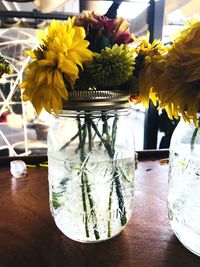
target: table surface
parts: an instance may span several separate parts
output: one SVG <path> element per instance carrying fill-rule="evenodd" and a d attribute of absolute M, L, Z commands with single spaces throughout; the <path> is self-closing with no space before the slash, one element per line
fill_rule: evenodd
<path fill-rule="evenodd" d="M 4 166 L 0 166 L 0 267 L 38 267 L 42 266 L 53 267 L 142 267 L 158 267 L 185 266 L 187 267 L 200 266 L 200 258 L 194 255 L 186 249 L 177 239 L 172 232 L 167 215 L 167 182 L 168 164 L 163 164 L 158 160 L 147 159 L 139 162 L 136 172 L 135 194 L 133 214 L 131 220 L 121 234 L 116 237 L 105 242 L 93 244 L 85 244 L 72 241 L 62 234 L 56 226 L 50 213 L 48 201 L 48 192 L 47 167 L 42 167 L 28 168 L 28 175 L 24 178 L 13 178 L 10 173 L 8 167 Z"/>

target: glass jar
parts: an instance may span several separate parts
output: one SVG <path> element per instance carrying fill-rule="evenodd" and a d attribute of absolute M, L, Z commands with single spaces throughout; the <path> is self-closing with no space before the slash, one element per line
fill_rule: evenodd
<path fill-rule="evenodd" d="M 108 239 L 115 236 L 121 232 L 131 217 L 133 205 L 134 179 L 134 169 L 135 171 L 134 158 L 135 154 L 134 149 L 133 125 L 131 122 L 131 115 L 129 110 L 123 108 L 114 110 L 95 110 L 71 111 L 73 110 L 64 111 L 61 116 L 55 118 L 55 123 L 49 128 L 48 143 L 49 184 L 50 204 L 51 211 L 57 226 L 65 235 L 74 240 L 82 242 L 96 242 Z"/>
<path fill-rule="evenodd" d="M 187 124 L 182 118 L 173 134 L 170 147 L 169 184 L 168 205 L 169 217 L 172 229 L 177 237 L 187 249 L 200 256 L 200 133 L 199 128 L 195 128 L 193 122 Z"/>

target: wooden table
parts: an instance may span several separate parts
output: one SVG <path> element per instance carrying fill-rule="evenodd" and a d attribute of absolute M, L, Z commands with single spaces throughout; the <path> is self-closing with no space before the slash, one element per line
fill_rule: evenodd
<path fill-rule="evenodd" d="M 55 225 L 49 210 L 48 195 L 47 167 L 28 168 L 28 175 L 24 178 L 14 179 L 11 175 L 7 166 L 1 166 L 0 171 L 0 267 L 38 267 L 42 266 L 49 267 L 155 267 L 187 266 L 186 267 L 200 266 L 200 258 L 194 255 L 182 246 L 176 238 L 171 230 L 167 216 L 167 178 L 168 164 L 161 165 L 159 159 L 155 159 L 155 154 L 149 153 L 145 160 L 140 161 L 136 173 L 136 180 L 133 216 L 125 230 L 118 236 L 108 241 L 95 244 L 84 244 L 73 241 L 64 236 Z"/>

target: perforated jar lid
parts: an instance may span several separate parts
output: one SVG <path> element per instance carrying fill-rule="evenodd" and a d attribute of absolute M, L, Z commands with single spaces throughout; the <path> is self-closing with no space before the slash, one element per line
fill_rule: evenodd
<path fill-rule="evenodd" d="M 130 106 L 129 101 L 130 96 L 127 92 L 121 91 L 96 91 L 92 90 L 94 91 L 72 91 L 69 93 L 69 97 L 67 101 L 63 103 L 63 110 L 99 110 L 118 109 L 127 108 Z"/>

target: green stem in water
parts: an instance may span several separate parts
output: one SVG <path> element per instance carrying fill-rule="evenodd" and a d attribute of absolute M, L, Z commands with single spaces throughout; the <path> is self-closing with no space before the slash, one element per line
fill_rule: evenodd
<path fill-rule="evenodd" d="M 118 117 L 116 114 L 115 117 L 112 128 L 112 141 L 111 139 L 112 145 L 111 145 L 113 152 L 114 155 L 115 151 L 115 143 L 116 139 L 117 127 Z"/>
<path fill-rule="evenodd" d="M 107 122 L 108 118 L 106 117 L 106 113 L 105 115 L 103 111 L 102 113 L 102 117 L 103 125 L 103 134 L 104 134 L 108 135 L 106 136 L 109 137 L 109 133 L 108 120 Z"/>
<path fill-rule="evenodd" d="M 79 115 L 77 119 L 78 120 L 78 124 L 79 140 L 80 156 L 81 163 L 83 163 L 85 158 L 84 145 L 84 141 L 82 133 L 82 130 L 81 123 Z"/>
<path fill-rule="evenodd" d="M 89 117 L 90 119 L 89 115 L 86 115 L 87 126 L 88 132 L 88 149 L 91 153 L 92 149 L 93 143 L 92 133 L 90 120 Z"/>
<path fill-rule="evenodd" d="M 74 136 L 61 147 L 59 151 L 61 151 L 71 144 L 78 136 L 79 138 L 79 130 Z M 82 129 L 84 126 L 83 124 L 83 126 Z"/>
<path fill-rule="evenodd" d="M 124 226 L 127 222 L 125 205 L 124 204 L 124 199 L 123 195 L 122 190 L 120 179 L 120 170 L 117 166 L 113 166 L 114 172 L 113 176 L 115 183 L 116 192 L 118 199 L 119 210 L 121 222 L 121 225 Z M 117 130 L 118 115 L 115 115 L 115 118 L 113 122 L 112 129 L 111 147 L 114 156 L 115 154 L 115 145 Z"/>
<path fill-rule="evenodd" d="M 81 172 L 81 183 L 82 195 L 83 209 L 85 216 L 84 220 L 85 224 L 85 229 L 86 237 L 89 237 L 89 233 L 88 220 L 88 216 L 86 200 L 86 189 L 84 177 L 84 172 Z M 85 162 L 84 161 L 84 156 L 85 158 L 83 147 L 83 140 L 81 132 L 81 124 L 79 116 L 77 119 L 78 121 L 78 128 L 80 148 L 80 155 L 81 163 Z"/>
<path fill-rule="evenodd" d="M 85 188 L 84 175 L 82 171 L 81 176 L 81 181 L 82 197 L 83 205 L 83 209 L 85 216 L 84 220 L 85 224 L 85 229 L 86 237 L 89 237 L 88 219 L 87 207 L 86 200 L 86 190 Z"/>
<path fill-rule="evenodd" d="M 91 121 L 91 125 L 94 130 L 95 131 L 97 135 L 100 139 L 104 145 L 107 150 L 108 153 L 110 157 L 111 158 L 115 157 L 114 156 L 112 152 L 110 144 L 104 139 L 103 138 L 95 124 Z"/>
<path fill-rule="evenodd" d="M 194 145 L 196 137 L 198 132 L 198 128 L 195 128 L 195 129 L 192 136 L 190 146 L 191 144 L 191 150 L 195 149 L 194 148 Z"/>
<path fill-rule="evenodd" d="M 113 179 L 111 184 L 109 197 L 108 208 L 109 217 L 108 222 L 108 238 L 111 237 L 111 233 L 112 231 L 111 226 L 112 210 L 111 212 L 112 204 L 112 198 L 114 186 L 114 181 Z M 103 134 L 106 134 L 107 138 L 107 140 L 111 142 L 110 147 L 111 145 L 111 151 L 112 149 L 112 140 L 109 133 L 108 119 L 104 113 L 103 111 L 102 113 L 103 129 Z"/>
<path fill-rule="evenodd" d="M 91 195 L 91 191 L 86 171 L 86 166 L 89 159 L 89 156 L 86 156 L 85 151 L 85 143 L 87 135 L 86 120 L 85 123 L 81 128 L 81 125 L 80 118 L 78 118 L 79 137 L 80 143 L 80 157 L 82 165 L 81 168 L 81 178 L 82 184 L 84 191 L 84 195 L 82 191 L 83 201 L 83 207 L 85 214 L 85 218 L 86 222 L 85 223 L 86 235 L 88 238 L 87 233 L 89 234 L 88 227 L 88 213 L 87 209 L 86 198 L 88 198 L 93 225 L 94 233 L 96 240 L 98 240 L 100 238 L 98 230 L 97 223 L 96 213 L 94 207 L 94 202 Z M 88 134 L 89 138 L 92 138 L 92 135 Z"/>
<path fill-rule="evenodd" d="M 61 147 L 59 151 L 61 151 L 71 144 L 71 142 L 72 142 L 79 136 L 79 132 L 77 132 L 72 138 Z"/>
<path fill-rule="evenodd" d="M 121 187 L 119 171 L 117 170 L 115 170 L 113 176 L 115 183 L 116 192 L 118 199 L 119 210 L 121 222 L 121 225 L 124 226 L 127 222 L 126 214 L 126 210 L 124 204 L 124 200 L 122 192 L 122 188 Z"/>
<path fill-rule="evenodd" d="M 88 199 L 89 200 L 90 210 L 92 217 L 93 226 L 94 234 L 97 241 L 100 238 L 98 230 L 97 220 L 96 213 L 94 207 L 94 202 L 91 196 L 91 191 L 89 183 L 88 182 L 87 175 L 84 171 L 85 175 L 86 186 Z"/>
<path fill-rule="evenodd" d="M 112 197 L 114 185 L 114 181 L 112 181 L 110 190 L 109 199 L 108 211 L 109 213 L 108 228 L 108 238 L 111 237 L 111 219 L 112 215 L 111 213 L 112 201 Z"/>
<path fill-rule="evenodd" d="M 115 181 L 116 192 L 118 199 L 119 210 L 120 214 L 121 224 L 122 226 L 126 224 L 127 220 L 126 216 L 126 212 L 124 204 L 124 200 L 123 196 L 122 191 L 120 180 L 119 171 L 117 167 L 114 167 L 115 171 L 113 173 L 113 177 Z M 114 156 L 114 152 L 112 148 L 112 147 L 114 148 L 115 147 L 115 143 L 117 126 L 117 121 L 118 119 L 117 114 L 113 123 L 112 132 L 113 137 L 111 138 L 115 141 L 112 141 L 112 145 L 104 139 L 102 137 L 98 130 L 98 129 L 95 124 L 91 121 L 91 124 L 93 128 L 97 135 L 100 139 L 104 145 L 111 159 L 113 160 Z"/>

